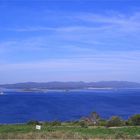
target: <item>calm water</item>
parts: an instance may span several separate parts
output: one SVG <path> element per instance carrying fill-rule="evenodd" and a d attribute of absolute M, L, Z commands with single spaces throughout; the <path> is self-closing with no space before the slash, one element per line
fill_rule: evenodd
<path fill-rule="evenodd" d="M 26 122 L 30 120 L 39 120 L 44 121 L 59 120 L 63 121 L 70 120 L 75 120 L 79 119 L 83 116 L 87 116 L 90 112 L 95 111 L 99 113 L 101 117 L 106 118 L 108 118 L 113 115 L 118 115 L 126 119 L 127 118 L 132 115 L 138 113 L 140 113 L 140 89 L 126 89 L 121 90 L 123 89 L 119 90 L 101 90 L 79 91 L 60 92 L 42 93 L 26 93 L 10 92 L 6 92 L 5 95 L 1 95 L 0 98 L 0 123 L 21 123 Z"/>

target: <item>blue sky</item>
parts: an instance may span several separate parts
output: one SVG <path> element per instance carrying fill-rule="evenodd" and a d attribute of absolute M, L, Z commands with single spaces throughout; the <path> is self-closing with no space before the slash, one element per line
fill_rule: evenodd
<path fill-rule="evenodd" d="M 140 6 L 140 2 L 137 0 L 65 0 L 1 0 L 0 3 L 0 83 L 11 83 L 33 81 L 39 82 L 56 81 L 86 81 L 119 80 L 140 82 Z"/>

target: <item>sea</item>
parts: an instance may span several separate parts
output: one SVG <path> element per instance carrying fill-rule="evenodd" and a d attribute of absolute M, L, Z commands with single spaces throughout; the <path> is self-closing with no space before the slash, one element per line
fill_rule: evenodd
<path fill-rule="evenodd" d="M 100 117 L 104 119 L 108 119 L 112 116 L 119 116 L 124 119 L 128 119 L 132 115 L 140 113 L 140 89 L 90 89 L 88 90 L 79 90 L 61 91 L 57 91 L 39 92 L 25 92 L 9 91 L 5 91 L 3 95 L 0 95 L 0 124 L 26 123 L 31 120 L 46 121 L 75 121 L 87 116 L 92 112 L 97 112 L 100 116 Z"/>

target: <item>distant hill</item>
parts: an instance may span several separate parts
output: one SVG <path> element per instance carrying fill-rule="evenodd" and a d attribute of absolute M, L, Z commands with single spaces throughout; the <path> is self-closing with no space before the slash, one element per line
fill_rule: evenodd
<path fill-rule="evenodd" d="M 20 83 L 12 84 L 8 84 L 0 85 L 0 88 L 17 89 L 30 89 L 34 88 L 39 89 L 78 89 L 95 88 L 140 88 L 140 83 L 124 81 L 102 81 L 98 82 L 48 82 L 44 83 L 32 82 Z"/>

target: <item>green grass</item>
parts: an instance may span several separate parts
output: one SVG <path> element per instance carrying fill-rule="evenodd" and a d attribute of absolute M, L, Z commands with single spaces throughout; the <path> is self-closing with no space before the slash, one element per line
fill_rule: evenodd
<path fill-rule="evenodd" d="M 128 127 L 114 128 L 96 127 L 92 127 L 84 128 L 77 126 L 69 126 L 65 125 L 59 126 L 51 126 L 43 125 L 41 130 L 36 130 L 34 125 L 28 125 L 24 124 L 26 125 L 0 125 L 0 139 L 42 139 L 51 138 L 56 139 L 54 138 L 65 139 L 67 138 L 72 139 L 76 139 L 81 138 L 86 139 L 91 138 L 108 139 L 121 138 L 140 139 L 140 127 Z"/>

